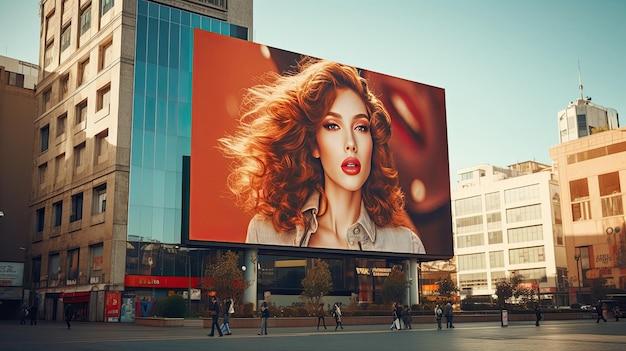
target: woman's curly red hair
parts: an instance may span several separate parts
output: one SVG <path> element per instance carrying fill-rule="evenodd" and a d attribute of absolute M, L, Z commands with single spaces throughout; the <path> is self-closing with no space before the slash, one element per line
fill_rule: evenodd
<path fill-rule="evenodd" d="M 231 172 L 228 178 L 228 186 L 235 196 L 237 205 L 246 211 L 262 214 L 271 218 L 275 228 L 280 231 L 287 231 L 305 223 L 301 210 L 308 197 L 316 190 L 323 195 L 324 173 L 320 160 L 313 157 L 316 130 L 334 102 L 338 88 L 348 88 L 357 93 L 364 101 L 370 118 L 370 128 L 373 144 L 371 172 L 362 189 L 363 202 L 370 216 L 378 226 L 403 224 L 404 197 L 399 185 L 398 176 L 388 142 L 391 134 L 391 120 L 382 103 L 369 88 L 367 82 L 354 67 L 330 61 L 306 58 L 300 61 L 297 72 L 283 76 L 275 74 L 271 83 L 250 88 L 243 102 L 243 114 L 236 132 L 219 140 L 220 148 L 226 157 L 233 159 Z"/>

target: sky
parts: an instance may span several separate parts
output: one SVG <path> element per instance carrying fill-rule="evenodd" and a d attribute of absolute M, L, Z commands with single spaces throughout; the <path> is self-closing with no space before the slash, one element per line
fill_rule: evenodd
<path fill-rule="evenodd" d="M 593 103 L 617 110 L 623 121 L 626 115 L 626 0 L 510 0 L 440 0 L 436 1 L 416 0 L 254 0 L 252 40 L 260 44 L 336 61 L 445 89 L 446 100 L 451 188 L 456 188 L 457 171 L 485 163 L 503 167 L 519 162 L 532 160 L 550 165 L 549 148 L 558 144 L 557 113 L 580 96 L 579 79 L 583 86 L 583 96 L 592 98 Z M 39 0 L 0 0 L 0 55 L 38 64 L 39 32 Z"/>

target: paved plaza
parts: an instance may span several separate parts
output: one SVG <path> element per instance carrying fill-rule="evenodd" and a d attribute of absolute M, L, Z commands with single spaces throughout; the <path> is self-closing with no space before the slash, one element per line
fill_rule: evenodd
<path fill-rule="evenodd" d="M 540 327 L 534 326 L 534 322 L 511 322 L 508 327 L 502 327 L 499 322 L 457 323 L 454 329 L 436 330 L 436 324 L 415 324 L 411 330 L 392 331 L 385 325 L 344 326 L 344 330 L 335 331 L 331 321 L 327 330 L 317 331 L 315 327 L 316 319 L 312 318 L 310 328 L 270 328 L 267 336 L 259 336 L 257 329 L 234 329 L 232 335 L 221 337 L 207 337 L 209 330 L 202 328 L 199 323 L 188 323 L 189 327 L 167 328 L 139 326 L 132 324 L 106 323 L 88 323 L 74 322 L 69 331 L 63 322 L 40 321 L 37 326 L 20 325 L 18 321 L 0 321 L 0 350 L 6 351 L 21 350 L 96 350 L 111 351 L 127 350 L 148 351 L 171 350 L 179 351 L 196 350 L 287 350 L 291 351 L 308 350 L 382 350 L 386 351 L 411 350 L 478 350 L 482 351 L 501 350 L 511 351 L 518 350 L 549 351 L 556 350 L 580 351 L 607 350 L 626 350 L 626 320 L 595 323 L 592 319 L 561 321 L 543 321 Z"/>

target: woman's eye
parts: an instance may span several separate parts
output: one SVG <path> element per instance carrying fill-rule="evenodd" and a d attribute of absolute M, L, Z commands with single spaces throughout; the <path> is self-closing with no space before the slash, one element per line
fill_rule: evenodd
<path fill-rule="evenodd" d="M 370 128 L 369 125 L 359 125 L 355 127 L 355 130 L 363 132 L 369 132 Z"/>
<path fill-rule="evenodd" d="M 335 123 L 326 123 L 323 125 L 324 129 L 332 130 L 336 130 L 340 129 L 339 125 L 338 125 Z"/>

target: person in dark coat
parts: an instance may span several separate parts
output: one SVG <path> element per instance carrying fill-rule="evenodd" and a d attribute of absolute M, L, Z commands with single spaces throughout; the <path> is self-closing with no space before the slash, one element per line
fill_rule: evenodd
<path fill-rule="evenodd" d="M 38 307 L 37 305 L 32 305 L 29 309 L 30 325 L 37 325 L 37 321 Z"/>
<path fill-rule="evenodd" d="M 212 295 L 211 305 L 209 309 L 211 312 L 212 318 L 211 333 L 206 335 L 213 337 L 214 335 L 214 331 L 216 328 L 218 332 L 220 337 L 224 336 L 218 323 L 220 313 L 220 309 L 219 304 L 216 297 Z"/>
<path fill-rule="evenodd" d="M 601 299 L 600 301 L 599 299 L 595 307 L 596 309 L 597 316 L 597 320 L 596 323 L 599 323 L 600 319 L 604 320 L 604 322 L 608 322 L 607 321 L 603 314 L 602 303 Z"/>
<path fill-rule="evenodd" d="M 320 325 L 320 321 L 323 325 L 324 329 L 327 329 L 325 322 L 325 314 L 326 314 L 323 303 L 320 303 L 317 310 L 317 315 L 318 319 L 317 324 L 317 330 L 319 330 Z"/>
<path fill-rule="evenodd" d="M 535 324 L 536 326 L 540 326 L 540 324 L 539 323 L 542 318 L 542 314 L 540 309 L 539 306 L 536 306 L 534 310 L 536 319 L 536 323 Z"/>
<path fill-rule="evenodd" d="M 74 315 L 74 309 L 72 305 L 73 304 L 68 304 L 65 308 L 64 315 L 65 317 L 65 321 L 67 325 L 67 329 L 70 329 L 71 327 L 71 323 L 70 323 Z"/>

